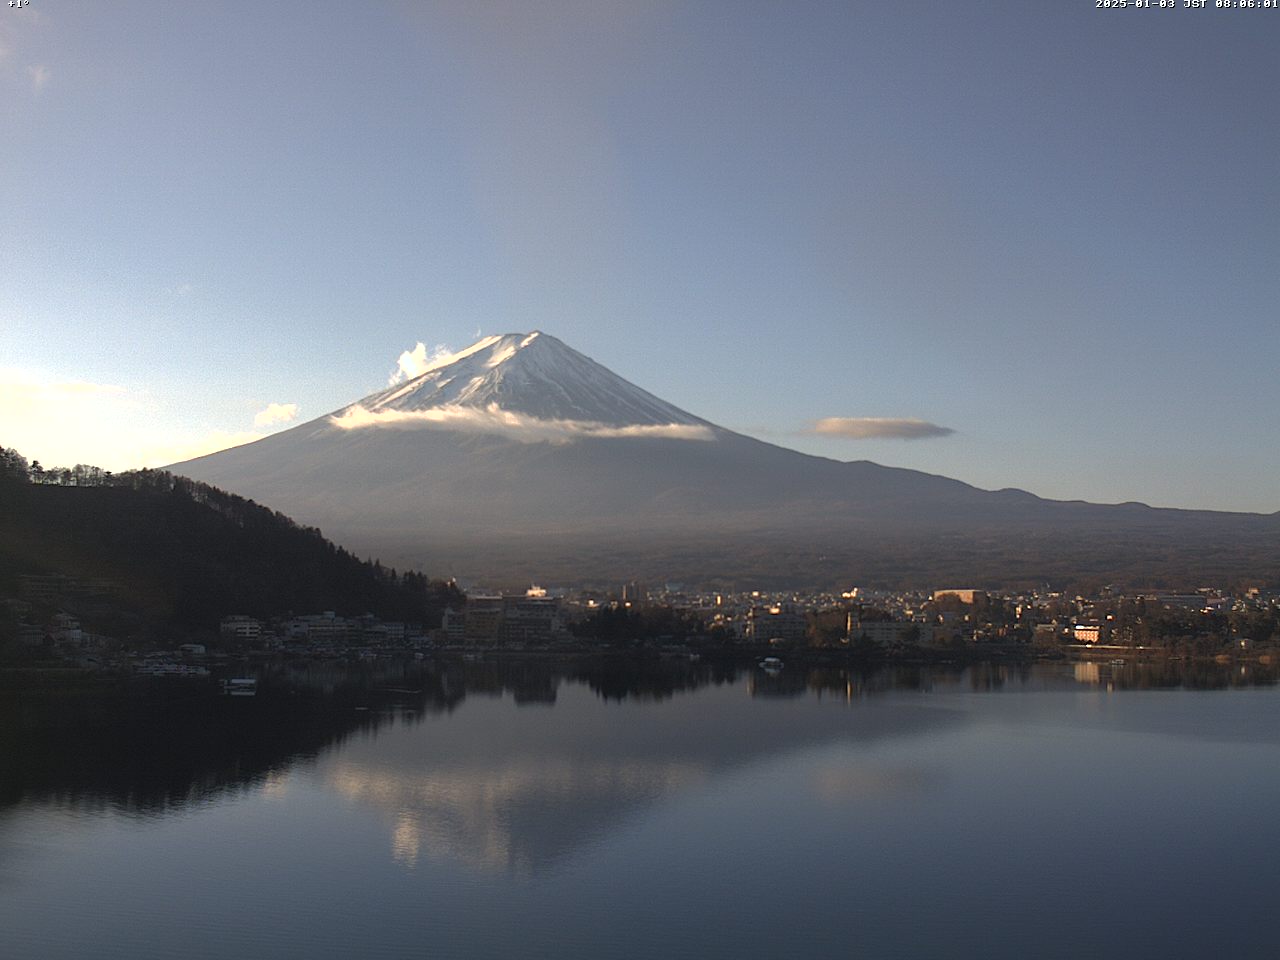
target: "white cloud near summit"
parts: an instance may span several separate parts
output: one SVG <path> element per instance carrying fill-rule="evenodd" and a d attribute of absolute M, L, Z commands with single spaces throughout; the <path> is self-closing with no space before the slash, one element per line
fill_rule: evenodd
<path fill-rule="evenodd" d="M 263 427 L 279 423 L 287 423 L 293 421 L 298 415 L 300 406 L 296 403 L 280 403 L 272 402 L 254 416 L 253 424 L 257 427 Z"/>
<path fill-rule="evenodd" d="M 430 428 L 502 435 L 526 443 L 542 442 L 567 443 L 580 439 L 599 438 L 648 437 L 703 441 L 714 440 L 714 433 L 706 426 L 694 424 L 655 424 L 614 426 L 593 421 L 542 419 L 519 413 L 501 410 L 495 403 L 483 409 L 461 406 L 447 406 L 411 411 L 389 409 L 372 411 L 357 405 L 330 419 L 331 424 L 345 430 L 376 427 L 405 429 Z"/>
<path fill-rule="evenodd" d="M 809 432 L 813 434 L 859 440 L 868 439 L 923 439 L 947 436 L 955 433 L 954 429 L 934 424 L 924 420 L 904 418 L 849 417 L 829 417 L 818 419 Z"/>
<path fill-rule="evenodd" d="M 388 386 L 393 386 L 416 377 L 435 368 L 446 364 L 452 360 L 454 353 L 446 344 L 437 344 L 433 350 L 429 351 L 424 342 L 420 341 L 413 348 L 402 352 L 397 360 L 397 368 L 389 375 Z"/>

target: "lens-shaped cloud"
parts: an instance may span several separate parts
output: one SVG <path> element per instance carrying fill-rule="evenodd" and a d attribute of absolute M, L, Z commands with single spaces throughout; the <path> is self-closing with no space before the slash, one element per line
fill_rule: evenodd
<path fill-rule="evenodd" d="M 954 429 L 918 419 L 863 417 L 829 417 L 817 420 L 809 432 L 813 434 L 859 440 L 868 439 L 921 439 L 947 436 L 954 433 Z"/>

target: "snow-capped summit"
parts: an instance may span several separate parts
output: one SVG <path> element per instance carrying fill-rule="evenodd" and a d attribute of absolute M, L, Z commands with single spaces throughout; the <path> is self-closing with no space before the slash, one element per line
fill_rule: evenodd
<path fill-rule="evenodd" d="M 545 421 L 597 425 L 613 428 L 682 426 L 707 428 L 711 425 L 641 389 L 550 335 L 535 331 L 485 337 L 460 352 L 441 358 L 415 378 L 369 396 L 337 413 L 334 421 L 340 425 L 361 425 L 395 421 L 404 424 L 418 414 L 452 410 L 456 423 L 465 419 L 457 415 L 471 410 Z M 420 418 L 446 427 L 438 415 Z"/>
<path fill-rule="evenodd" d="M 176 465 L 174 471 L 270 505 L 366 554 L 407 567 L 510 582 L 543 576 L 594 582 L 642 577 L 701 581 L 798 577 L 900 581 L 909 576 L 924 584 L 986 576 L 1017 581 L 1075 576 L 1082 568 L 1103 576 L 1168 576 L 1171 561 L 1195 570 L 1203 557 L 1230 554 L 1237 560 L 1212 569 L 1232 578 L 1280 560 L 1280 518 L 1047 501 L 1019 491 L 983 491 L 953 479 L 861 461 L 843 462 L 812 456 L 714 426 L 642 390 L 545 333 L 491 336 L 438 361 L 420 375 L 341 409 L 248 444 Z M 1177 560 L 1143 560 L 1171 557 L 1169 543 L 1182 544 Z"/>

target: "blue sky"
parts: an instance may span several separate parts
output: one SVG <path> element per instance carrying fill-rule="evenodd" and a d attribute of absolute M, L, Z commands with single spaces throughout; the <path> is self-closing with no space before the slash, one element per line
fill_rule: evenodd
<path fill-rule="evenodd" d="M 1059 498 L 1264 511 L 1280 510 L 1280 84 L 1276 62 L 1280 9 L 1096 9 L 1091 2 L 938 4 L 581 2 L 180 4 L 35 0 L 0 17 L 0 442 L 50 463 L 158 464 L 324 414 L 384 385 L 400 354 L 420 342 L 459 349 L 481 334 L 543 329 L 667 400 L 729 428 L 837 459 L 868 459 Z M 854 439 L 810 432 L 817 420 L 840 418 L 922 419 L 955 432 L 916 439 Z"/>

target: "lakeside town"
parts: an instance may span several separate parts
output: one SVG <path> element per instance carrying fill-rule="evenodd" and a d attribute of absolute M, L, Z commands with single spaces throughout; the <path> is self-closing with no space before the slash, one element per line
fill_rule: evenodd
<path fill-rule="evenodd" d="M 486 654 L 573 654 L 628 651 L 650 655 L 888 660 L 971 660 L 987 658 L 1269 657 L 1280 642 L 1280 590 L 1266 577 L 1188 583 L 1188 574 L 1168 571 L 1158 578 L 1077 579 L 1051 584 L 1028 579 L 1012 590 L 976 573 L 973 582 L 890 589 L 879 583 L 832 589 L 763 589 L 771 577 L 691 583 L 630 580 L 540 586 L 437 580 L 358 557 L 281 514 L 225 491 L 162 471 L 134 471 L 114 476 L 91 466 L 51 472 L 8 448 L 0 448 L 0 483 L 4 484 L 9 554 L 0 575 L 0 666 L 10 670 L 69 669 L 118 675 L 200 676 L 224 661 L 251 658 L 330 658 L 350 661 Z M 825 570 L 820 582 L 839 583 L 835 570 Z"/>
<path fill-rule="evenodd" d="M 671 655 L 845 654 L 869 659 L 1148 656 L 1269 658 L 1280 643 L 1280 592 L 1256 587 L 1237 589 L 1201 587 L 1183 592 L 1128 591 L 1105 586 L 1088 596 L 1045 589 L 1004 593 L 971 588 L 895 591 L 855 587 L 839 592 L 703 592 L 672 583 L 654 587 L 633 580 L 612 590 L 552 589 L 532 586 L 521 592 L 458 591 L 461 602 L 446 608 L 438 625 L 383 619 L 371 614 L 344 617 L 331 609 L 264 619 L 233 610 L 189 635 L 142 638 L 106 633 L 96 626 L 119 588 L 109 578 L 81 579 L 62 575 L 19 576 L 15 596 L 0 597 L 9 666 L 70 666 L 89 671 L 160 676 L 201 676 L 220 660 L 283 657 L 359 660 L 495 653 L 581 653 L 624 650 Z"/>

